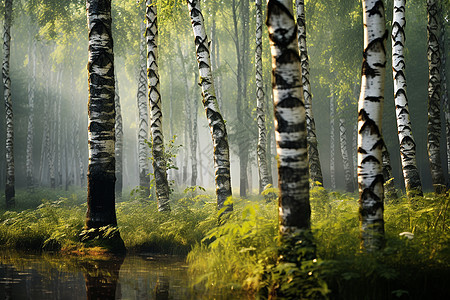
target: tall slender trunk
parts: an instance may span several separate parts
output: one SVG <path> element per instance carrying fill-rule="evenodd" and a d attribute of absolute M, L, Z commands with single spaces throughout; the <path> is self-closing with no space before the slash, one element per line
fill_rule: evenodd
<path fill-rule="evenodd" d="M 440 20 L 441 28 L 440 34 L 441 38 L 440 42 L 441 48 L 441 67 L 442 89 L 442 105 L 445 118 L 446 145 L 447 153 L 447 187 L 450 188 L 450 110 L 448 98 L 447 80 L 446 71 L 447 54 L 446 49 L 446 26 L 448 22 L 448 13 L 444 17 L 442 14 L 445 11 L 441 5 L 441 14 Z"/>
<path fill-rule="evenodd" d="M 272 160 L 273 156 L 272 143 L 272 138 L 274 130 L 273 129 L 273 125 L 272 127 L 273 122 L 268 122 L 267 133 L 266 154 L 267 160 L 267 164 L 269 183 L 273 185 L 274 181 L 273 179 Z M 266 115 L 270 120 L 274 114 L 269 111 L 273 111 L 273 102 L 271 98 L 267 92 L 268 88 L 267 89 L 268 85 L 266 83 L 265 88 L 265 102 L 268 112 L 267 110 Z M 271 92 L 270 95 L 272 94 Z"/>
<path fill-rule="evenodd" d="M 358 161 L 357 163 L 358 156 L 357 151 L 358 153 L 358 125 L 356 122 L 353 127 L 352 143 L 352 147 L 353 167 L 353 177 L 355 185 L 356 188 L 358 185 L 358 178 L 357 171 Z"/>
<path fill-rule="evenodd" d="M 116 166 L 115 174 L 116 178 L 115 187 L 115 192 L 117 197 L 122 197 L 123 179 L 123 130 L 121 109 L 120 100 L 119 88 L 117 78 L 115 75 L 115 96 L 114 100 L 115 108 L 115 140 L 116 138 L 115 147 L 115 160 Z"/>
<path fill-rule="evenodd" d="M 193 88 L 192 95 L 191 103 L 192 107 L 191 108 L 192 123 L 191 144 L 190 142 L 191 150 L 191 166 L 192 170 L 191 179 L 191 186 L 195 186 L 197 183 L 197 177 L 198 173 L 197 168 L 197 138 L 198 140 L 197 133 L 198 129 L 197 128 L 197 111 L 198 113 L 196 102 L 197 97 L 198 93 L 198 86 L 196 81 L 198 78 L 198 73 L 194 72 Z"/>
<path fill-rule="evenodd" d="M 158 211 L 170 211 L 169 198 L 170 191 L 167 177 L 163 130 L 162 117 L 159 73 L 158 60 L 158 37 L 157 14 L 157 3 L 153 3 L 153 0 L 147 0 L 146 19 L 147 28 L 146 28 L 147 58 L 148 93 L 148 98 L 151 114 L 151 131 L 154 174 L 158 207 Z"/>
<path fill-rule="evenodd" d="M 58 187 L 62 187 L 62 145 L 61 141 L 63 132 L 63 127 L 61 121 L 61 111 L 62 93 L 61 88 L 62 90 L 62 67 L 57 74 L 59 79 L 57 82 L 57 96 L 56 124 L 57 124 L 55 132 L 56 136 L 56 151 L 55 155 L 57 160 L 57 183 Z"/>
<path fill-rule="evenodd" d="M 219 105 L 219 109 L 223 112 L 222 86 L 222 78 L 220 74 L 217 74 L 216 78 L 217 84 L 217 101 Z M 219 39 L 216 39 L 215 49 L 216 55 L 215 61 L 216 63 L 216 69 L 219 69 L 220 67 L 220 43 Z"/>
<path fill-rule="evenodd" d="M 28 117 L 27 143 L 26 164 L 27 188 L 32 191 L 34 187 L 33 156 L 33 150 L 34 128 L 34 102 L 36 78 L 36 40 L 33 35 L 31 43 L 32 44 L 30 52 L 31 62 L 31 69 L 32 77 L 28 87 L 28 104 L 29 108 Z"/>
<path fill-rule="evenodd" d="M 200 76 L 200 84 L 202 88 L 202 99 L 209 125 L 214 149 L 214 160 L 215 178 L 217 201 L 217 206 L 219 210 L 225 207 L 225 211 L 231 211 L 233 208 L 232 204 L 225 204 L 225 201 L 232 195 L 231 186 L 230 170 L 229 147 L 226 126 L 219 109 L 215 94 L 214 84 L 210 64 L 210 51 L 202 13 L 200 7 L 200 2 L 197 0 L 187 0 L 188 7 L 195 40 L 196 50 L 196 54 Z"/>
<path fill-rule="evenodd" d="M 433 185 L 436 193 L 443 193 L 445 190 L 445 181 L 441 163 L 440 150 L 440 140 L 441 128 L 440 109 L 441 87 L 440 68 L 441 68 L 439 40 L 438 4 L 438 0 L 427 0 L 427 6 L 428 24 L 427 28 L 428 34 L 428 50 L 427 50 L 429 74 L 428 89 L 428 124 L 427 145 Z"/>
<path fill-rule="evenodd" d="M 334 190 L 336 189 L 335 162 L 335 101 L 334 92 L 333 88 L 331 92 L 330 103 L 330 171 L 331 189 Z"/>
<path fill-rule="evenodd" d="M 258 135 L 257 153 L 259 177 L 259 193 L 261 193 L 268 184 L 271 184 L 269 177 L 266 152 L 266 133 L 265 110 L 264 104 L 265 98 L 263 87 L 262 62 L 262 9 L 261 0 L 255 0 L 256 16 L 256 36 L 255 59 L 256 83 L 256 98 L 257 106 L 256 111 L 257 115 Z"/>
<path fill-rule="evenodd" d="M 139 116 L 138 141 L 139 165 L 139 185 L 141 188 L 141 196 L 145 198 L 149 197 L 150 193 L 149 163 L 149 159 L 148 155 L 149 151 L 148 146 L 146 142 L 149 138 L 148 129 L 148 109 L 146 93 L 146 75 L 145 44 L 145 25 L 141 20 L 140 25 L 140 63 L 138 79 L 138 84 L 137 99 Z"/>
<path fill-rule="evenodd" d="M 405 62 L 404 56 L 405 28 L 406 23 L 405 14 L 405 4 L 406 0 L 394 0 L 394 10 L 392 30 L 392 59 L 394 86 L 394 97 L 396 112 L 398 135 L 400 146 L 401 159 L 406 191 L 409 196 L 416 194 L 422 195 L 422 186 L 416 162 L 416 146 L 412 131 L 412 127 L 410 119 L 406 89 Z"/>
<path fill-rule="evenodd" d="M 303 91 L 305 102 L 305 106 L 307 119 L 308 147 L 309 163 L 310 175 L 313 185 L 315 185 L 317 181 L 320 185 L 323 185 L 323 178 L 319 156 L 317 139 L 314 119 L 312 107 L 312 96 L 309 75 L 309 60 L 307 51 L 306 36 L 306 24 L 304 4 L 304 0 L 296 0 L 298 35 L 298 40 L 300 55 L 302 70 L 302 79 Z"/>
<path fill-rule="evenodd" d="M 10 42 L 11 40 L 10 31 L 12 15 L 12 0 L 5 0 L 5 14 L 3 38 L 3 63 L 2 67 L 3 83 L 5 105 L 6 125 L 6 181 L 5 192 L 6 208 L 15 208 L 15 175 L 14 152 L 14 136 L 13 113 L 11 94 L 11 81 L 9 72 L 10 68 Z"/>
<path fill-rule="evenodd" d="M 384 246 L 384 222 L 383 215 L 384 207 L 383 203 L 384 195 L 382 163 L 382 150 L 384 143 L 381 130 L 385 72 L 386 58 L 385 44 L 387 37 L 387 32 L 385 28 L 384 6 L 382 0 L 363 0 L 364 44 L 361 90 L 358 106 L 358 174 L 360 214 L 361 248 L 367 252 L 376 252 Z"/>
<path fill-rule="evenodd" d="M 346 134 L 345 119 L 340 117 L 339 122 L 340 144 L 340 148 L 343 162 L 346 190 L 348 192 L 354 192 L 353 185 L 352 173 L 351 171 L 347 147 L 347 139 Z"/>
<path fill-rule="evenodd" d="M 297 243 L 299 241 L 309 242 L 308 235 L 311 227 L 310 220 L 311 212 L 309 198 L 309 171 L 306 124 L 306 115 L 302 85 L 301 64 L 297 41 L 297 29 L 293 14 L 292 0 L 269 0 L 267 4 L 267 21 L 272 59 L 272 82 L 278 164 L 279 184 L 280 194 L 278 202 L 279 231 L 282 244 L 292 248 L 297 247 L 310 247 L 309 243 Z M 287 252 L 280 256 L 280 260 L 299 262 L 298 253 L 291 253 Z"/>
<path fill-rule="evenodd" d="M 89 115 L 88 129 L 89 133 L 89 159 L 88 172 L 86 228 L 97 228 L 108 225 L 117 226 L 115 207 L 115 107 L 114 103 L 115 91 L 113 41 L 111 31 L 111 0 L 87 0 L 86 5 L 89 34 L 89 58 L 87 67 L 88 71 L 89 93 L 88 111 Z"/>
<path fill-rule="evenodd" d="M 245 107 L 246 100 L 245 98 L 246 94 L 244 91 L 246 85 L 245 70 L 245 52 L 244 48 L 246 43 L 244 35 L 245 31 L 245 19 L 242 15 L 244 12 L 245 1 L 240 2 L 241 8 L 241 17 L 243 25 L 242 43 L 238 30 L 238 19 L 237 8 L 236 0 L 232 0 L 233 21 L 234 27 L 234 40 L 236 52 L 237 65 L 236 80 L 237 86 L 236 111 L 237 121 L 240 127 L 239 127 L 237 136 L 239 163 L 240 193 L 240 197 L 246 197 L 247 193 L 247 185 L 248 181 L 247 174 L 248 152 L 248 144 L 247 131 L 245 126 L 246 112 Z"/>
<path fill-rule="evenodd" d="M 182 71 L 184 79 L 183 81 L 184 89 L 184 95 L 185 99 L 184 100 L 185 115 L 184 138 L 185 147 L 184 152 L 184 157 L 182 173 L 182 179 L 183 183 L 187 183 L 187 170 L 189 158 L 189 151 L 191 148 L 190 144 L 192 143 L 192 139 L 189 139 L 189 137 L 192 133 L 192 118 L 190 101 L 189 84 L 189 76 L 187 70 L 186 64 L 185 57 L 182 51 L 180 42 L 177 39 L 178 54 L 180 58 Z M 196 80 L 193 82 L 197 82 L 197 78 Z"/>
<path fill-rule="evenodd" d="M 78 167 L 79 173 L 78 173 L 80 181 L 80 186 L 83 187 L 85 183 L 86 179 L 84 171 L 84 166 L 83 161 L 80 150 L 80 139 L 79 134 L 80 120 L 80 116 L 77 116 L 75 122 L 74 138 L 76 142 L 75 143 L 75 148 L 76 160 L 78 163 Z"/>
<path fill-rule="evenodd" d="M 52 128 L 51 120 L 47 120 L 45 117 L 44 127 L 45 133 L 45 145 L 47 157 L 49 174 L 50 185 L 51 189 L 56 187 L 55 171 L 54 164 L 54 153 L 53 149 L 52 144 L 51 134 L 55 132 Z M 48 116 L 52 116 L 51 110 L 50 95 L 50 86 L 52 82 L 53 73 L 50 68 L 50 83 L 46 86 L 47 105 Z"/>

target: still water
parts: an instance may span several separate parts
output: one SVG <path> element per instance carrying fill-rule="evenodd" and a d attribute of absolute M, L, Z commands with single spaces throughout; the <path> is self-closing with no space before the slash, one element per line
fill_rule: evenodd
<path fill-rule="evenodd" d="M 146 255 L 128 256 L 124 259 L 90 259 L 79 257 L 63 257 L 56 255 L 36 255 L 0 252 L 0 299 L 137 299 L 191 299 L 198 298 L 198 294 L 194 296 L 189 288 L 189 281 L 187 267 L 183 257 Z"/>

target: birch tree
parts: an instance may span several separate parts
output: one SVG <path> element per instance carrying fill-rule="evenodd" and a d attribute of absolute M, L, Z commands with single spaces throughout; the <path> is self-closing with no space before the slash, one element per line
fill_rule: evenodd
<path fill-rule="evenodd" d="M 347 143 L 347 137 L 345 124 L 345 120 L 342 116 L 339 120 L 339 125 L 340 143 L 340 147 L 342 158 L 343 163 L 345 180 L 346 190 L 348 192 L 353 192 L 353 181 L 349 158 L 348 156 Z"/>
<path fill-rule="evenodd" d="M 139 166 L 139 184 L 141 188 L 141 197 L 147 198 L 150 194 L 149 162 L 147 141 L 149 137 L 148 130 L 148 109 L 146 93 L 147 89 L 146 88 L 146 71 L 145 46 L 146 44 L 144 34 L 145 36 L 145 26 L 144 22 L 140 21 L 140 63 L 138 77 L 138 83 L 137 98 L 139 117 L 138 140 Z"/>
<path fill-rule="evenodd" d="M 301 64 L 297 41 L 297 29 L 293 13 L 292 0 L 269 0 L 267 4 L 267 21 L 272 59 L 272 82 L 275 123 L 276 142 L 278 158 L 278 169 L 280 194 L 278 202 L 279 233 L 283 244 L 295 245 L 297 241 L 303 238 L 310 229 L 310 218 L 311 212 L 309 198 L 309 170 L 307 146 L 306 117 L 302 86 Z M 306 247 L 306 242 L 301 244 Z"/>
<path fill-rule="evenodd" d="M 384 144 L 381 131 L 382 109 L 384 98 L 384 79 L 386 59 L 385 43 L 387 36 L 387 32 L 385 28 L 385 17 L 383 1 L 379 0 L 363 0 L 364 45 L 361 90 L 358 106 L 358 174 L 360 214 L 361 248 L 367 252 L 376 252 L 384 246 L 384 225 L 383 214 L 384 208 L 383 204 L 384 194 L 382 166 L 382 149 Z"/>
<path fill-rule="evenodd" d="M 26 164 L 27 188 L 32 190 L 34 186 L 33 158 L 33 150 L 34 128 L 34 100 L 36 81 L 36 40 L 33 36 L 31 43 L 31 48 L 30 52 L 31 58 L 31 72 L 32 76 L 28 88 L 28 105 L 29 109 L 28 114 L 28 120 L 27 141 Z"/>
<path fill-rule="evenodd" d="M 117 226 L 115 207 L 115 158 L 114 154 L 115 146 L 115 107 L 114 103 L 115 91 L 113 43 L 111 31 L 111 0 L 87 0 L 86 5 L 89 35 L 89 58 L 87 67 L 88 71 L 89 94 L 88 109 L 89 119 L 88 124 L 89 140 L 89 158 L 88 173 L 86 229 L 97 228 L 108 225 Z"/>
<path fill-rule="evenodd" d="M 266 152 L 266 135 L 265 106 L 264 108 L 265 97 L 263 87 L 262 62 L 262 9 L 261 0 L 255 0 L 256 16 L 256 39 L 255 58 L 256 80 L 256 96 L 257 106 L 256 111 L 257 115 L 258 135 L 257 153 L 259 177 L 259 192 L 262 192 L 267 185 L 272 183 L 269 177 Z"/>
<path fill-rule="evenodd" d="M 217 200 L 217 206 L 220 211 L 223 207 L 227 211 L 231 211 L 233 208 L 232 204 L 225 204 L 225 201 L 232 195 L 231 186 L 230 170 L 229 147 L 226 126 L 219 109 L 215 94 L 214 83 L 211 70 L 210 54 L 210 50 L 205 28 L 203 16 L 200 7 L 200 2 L 197 0 L 187 0 L 195 42 L 200 81 L 199 83 L 202 89 L 202 100 L 212 137 L 214 158 L 215 181 Z"/>
<path fill-rule="evenodd" d="M 439 40 L 438 5 L 438 0 L 427 0 L 427 12 L 428 20 L 427 29 L 428 35 L 427 44 L 428 68 L 429 72 L 428 89 L 428 122 L 427 143 L 428 153 L 431 171 L 431 176 L 434 188 L 436 193 L 441 193 L 445 191 L 445 181 L 441 163 L 440 150 L 440 139 L 441 129 L 440 108 L 441 86 L 440 70 L 441 66 Z"/>
<path fill-rule="evenodd" d="M 158 60 L 158 38 L 157 15 L 157 4 L 152 0 L 147 0 L 146 5 L 146 27 L 147 61 L 148 98 L 151 114 L 151 122 L 150 126 L 151 130 L 153 162 L 153 166 L 156 189 L 156 193 L 159 211 L 170 211 L 169 198 L 170 191 L 167 177 L 162 120 L 161 100 L 159 79 Z"/>
<path fill-rule="evenodd" d="M 412 131 L 412 127 L 410 119 L 406 87 L 405 63 L 404 54 L 405 32 L 406 19 L 405 16 L 405 4 L 406 0 L 394 0 L 393 21 L 391 38 L 392 40 L 392 59 L 394 86 L 394 97 L 399 141 L 402 166 L 405 185 L 407 194 L 412 195 L 417 194 L 422 196 L 422 186 L 416 162 L 416 146 Z"/>
<path fill-rule="evenodd" d="M 116 165 L 115 176 L 116 174 L 115 190 L 117 197 L 122 197 L 123 177 L 123 130 L 121 108 L 119 91 L 117 78 L 115 75 L 115 96 L 114 100 L 115 106 L 115 140 L 116 138 L 115 145 L 115 159 Z"/>
<path fill-rule="evenodd" d="M 309 66 L 309 61 L 306 40 L 306 22 L 305 15 L 304 0 L 296 0 L 296 5 L 298 33 L 298 41 L 301 63 L 303 92 L 305 101 L 305 105 L 307 122 L 307 134 L 309 162 L 310 176 L 314 186 L 317 182 L 321 185 L 323 185 L 323 178 L 319 156 L 317 139 L 314 119 L 312 107 L 312 96 L 310 83 Z"/>
<path fill-rule="evenodd" d="M 3 59 L 2 70 L 6 120 L 6 182 L 5 191 L 6 209 L 15 207 L 15 175 L 14 152 L 14 136 L 13 113 L 11 94 L 11 81 L 9 72 L 10 70 L 10 44 L 11 38 L 10 33 L 12 14 L 12 0 L 5 0 L 5 13 L 3 37 Z"/>

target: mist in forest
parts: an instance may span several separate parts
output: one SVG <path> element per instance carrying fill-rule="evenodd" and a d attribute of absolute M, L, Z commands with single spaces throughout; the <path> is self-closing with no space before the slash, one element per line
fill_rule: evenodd
<path fill-rule="evenodd" d="M 42 11 L 36 11 L 24 1 L 15 1 L 11 32 L 11 73 L 14 128 L 16 187 L 26 187 L 26 165 L 27 123 L 29 112 L 29 91 L 33 76 L 33 63 L 36 71 L 34 100 L 33 168 L 34 180 L 36 186 L 49 186 L 49 150 L 53 157 L 56 169 L 63 174 L 57 185 L 84 185 L 88 161 L 87 130 L 87 111 L 88 87 L 86 66 L 88 45 L 84 1 L 67 1 L 67 7 L 39 7 Z M 312 100 L 325 188 L 331 188 L 333 175 L 336 182 L 336 189 L 345 190 L 339 135 L 339 120 L 344 119 L 346 128 L 347 147 L 354 175 L 356 153 L 355 136 L 362 55 L 362 17 L 359 4 L 349 1 L 345 5 L 331 4 L 326 8 L 309 2 L 307 38 L 310 61 Z M 212 189 L 214 185 L 214 171 L 211 136 L 203 107 L 197 72 L 194 43 L 186 7 L 165 1 L 159 16 L 159 63 L 165 144 L 176 136 L 174 144 L 179 146 L 174 162 L 177 168 L 168 171 L 169 177 L 178 187 L 189 186 L 192 166 L 190 144 L 187 122 L 196 114 L 198 130 L 197 159 L 198 174 L 197 185 Z M 208 34 L 211 39 L 214 77 L 221 96 L 219 101 L 229 136 L 231 159 L 231 180 L 234 192 L 238 192 L 240 178 L 238 146 L 243 143 L 248 147 L 248 190 L 255 194 L 258 190 L 258 173 L 256 153 L 257 136 L 254 55 L 255 42 L 252 33 L 255 29 L 254 18 L 245 23 L 242 15 L 238 15 L 237 29 L 233 22 L 231 4 L 222 8 L 207 2 L 202 3 Z M 141 36 L 140 25 L 144 20 L 142 5 L 132 1 L 114 1 L 112 6 L 115 68 L 123 121 L 123 182 L 125 190 L 130 190 L 139 184 L 139 178 L 137 138 L 139 119 L 137 100 Z M 427 105 L 426 9 L 423 1 L 407 1 L 406 54 L 409 104 L 414 134 L 417 146 L 417 161 L 424 189 L 431 190 L 432 186 L 426 147 Z M 404 188 L 401 167 L 393 98 L 391 62 L 387 59 L 383 133 L 390 155 L 395 183 L 398 188 Z M 270 144 L 267 151 L 276 187 L 276 159 L 271 98 L 271 67 L 267 29 L 263 27 L 263 75 L 266 105 L 266 124 Z M 237 100 L 237 67 L 236 42 L 240 48 L 239 62 L 245 66 L 244 78 L 240 78 L 243 91 L 242 98 Z M 5 110 L 3 104 L 0 108 L 0 155 L 5 158 Z M 5 159 L 0 159 L 0 188 L 5 184 Z M 442 162 L 447 161 L 444 131 L 441 138 Z M 49 149 L 45 145 L 45 126 L 49 127 Z M 187 80 L 189 107 L 191 114 L 187 113 L 185 84 Z M 386 12 L 388 23 L 392 15 L 392 6 L 388 4 Z M 241 109 L 246 123 L 238 122 L 237 113 Z M 329 162 L 334 159 L 336 171 L 331 175 Z M 334 147 L 330 143 L 330 134 L 334 132 Z M 254 7 L 250 4 L 249 15 L 254 16 Z M 181 69 L 182 59 L 186 67 L 186 73 Z M 80 177 L 80 166 L 84 169 L 84 177 Z M 444 174 L 448 174 L 447 165 L 443 164 Z M 391 48 L 388 38 L 388 57 Z"/>

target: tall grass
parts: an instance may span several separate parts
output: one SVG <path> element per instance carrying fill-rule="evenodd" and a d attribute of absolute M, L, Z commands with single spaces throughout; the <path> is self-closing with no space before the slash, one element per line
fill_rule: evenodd
<path fill-rule="evenodd" d="M 317 249 L 317 259 L 303 262 L 301 266 L 290 264 L 277 265 L 277 254 L 279 249 L 277 244 L 276 203 L 252 202 L 237 202 L 235 211 L 225 225 L 212 229 L 205 238 L 202 244 L 196 246 L 188 255 L 191 275 L 197 278 L 197 288 L 215 289 L 225 292 L 235 289 L 244 289 L 251 297 L 270 298 L 277 292 L 291 299 L 313 299 L 317 298 L 356 299 L 445 299 L 450 293 L 450 246 L 450 196 L 430 194 L 410 200 L 403 196 L 385 206 L 386 247 L 379 253 L 371 255 L 362 254 L 359 250 L 359 228 L 357 195 L 326 192 L 322 187 L 311 190 L 312 220 L 312 230 Z M 409 232 L 415 237 L 408 239 L 402 232 Z"/>

